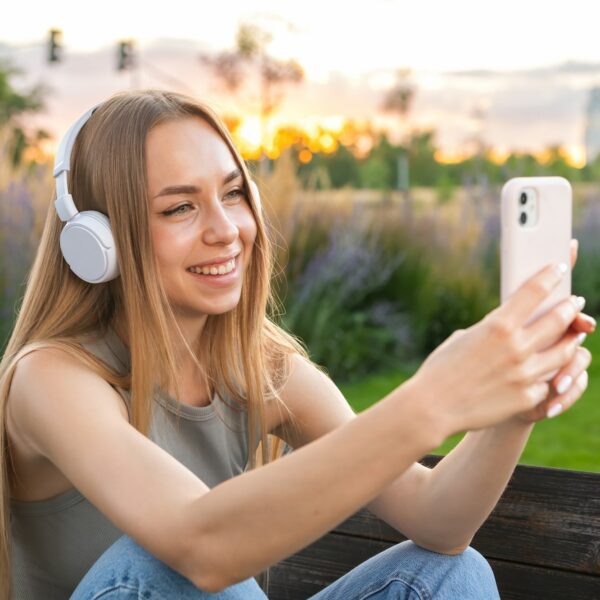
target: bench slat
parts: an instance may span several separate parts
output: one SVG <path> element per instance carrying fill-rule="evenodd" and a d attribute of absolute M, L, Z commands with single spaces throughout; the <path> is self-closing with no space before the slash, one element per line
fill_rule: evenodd
<path fill-rule="evenodd" d="M 534 600 L 538 599 L 549 600 L 600 600 L 600 578 L 593 576 L 557 570 L 512 563 L 490 559 L 490 563 L 494 572 L 502 600 Z"/>
<path fill-rule="evenodd" d="M 531 600 L 538 597 L 547 600 L 583 600 L 600 599 L 600 474 L 519 465 L 496 508 L 474 538 L 472 545 L 488 559 L 494 570 L 503 600 Z M 372 556 L 405 538 L 364 508 L 307 548 L 270 568 L 269 599 L 274 600 L 298 600 L 308 598 Z M 431 468 L 443 457 L 427 455 L 422 462 Z"/>
<path fill-rule="evenodd" d="M 270 600 L 304 600 L 315 594 L 370 557 L 388 548 L 391 544 L 344 535 L 330 533 L 313 544 L 269 569 L 268 596 Z M 505 562 L 491 559 L 490 563 L 493 569 L 500 592 L 502 600 L 531 600 L 539 598 L 546 600 L 590 600 L 600 598 L 600 578 L 557 570 Z"/>
<path fill-rule="evenodd" d="M 488 558 L 496 558 L 539 566 L 563 569 L 585 574 L 600 575 L 600 473 L 590 473 L 559 469 L 518 465 L 506 489 L 493 512 L 474 538 L 473 545 Z M 430 466 L 441 457 L 428 457 L 424 462 Z"/>
<path fill-rule="evenodd" d="M 578 572 L 583 574 L 600 575 L 600 474 L 518 465 L 508 486 L 493 512 L 475 536 L 472 545 L 487 557 L 534 565 Z M 338 532 L 395 543 L 405 539 L 402 535 L 366 510 L 361 510 L 334 530 Z M 432 467 L 441 457 L 428 457 L 422 462 Z"/>

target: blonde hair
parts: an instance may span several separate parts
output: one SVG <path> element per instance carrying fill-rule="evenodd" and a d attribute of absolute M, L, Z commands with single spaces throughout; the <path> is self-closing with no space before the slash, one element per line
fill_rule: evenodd
<path fill-rule="evenodd" d="M 258 431 L 261 438 L 255 453 L 250 453 L 250 470 L 281 456 L 282 441 L 266 431 L 264 402 L 277 398 L 290 369 L 289 356 L 296 353 L 309 358 L 300 343 L 273 322 L 268 314 L 277 306 L 270 287 L 273 266 L 273 253 L 268 226 L 249 185 L 250 175 L 224 124 L 210 108 L 190 97 L 160 90 L 117 93 L 98 108 L 79 134 L 72 152 L 69 186 L 79 211 L 96 210 L 109 216 L 119 257 L 120 277 L 104 284 L 89 284 L 74 276 L 60 253 L 59 236 L 63 225 L 50 203 L 38 250 L 30 273 L 22 305 L 0 366 L 0 575 L 0 600 L 10 599 L 10 525 L 9 450 L 6 432 L 6 402 L 16 364 L 27 353 L 42 347 L 58 347 L 77 357 L 111 384 L 131 391 L 131 424 L 147 437 L 152 415 L 152 400 L 156 385 L 177 390 L 176 364 L 169 334 L 176 323 L 158 272 L 150 234 L 147 195 L 145 144 L 148 132 L 159 123 L 196 116 L 205 120 L 224 139 L 241 171 L 258 230 L 238 305 L 227 313 L 208 316 L 202 334 L 202 343 L 190 349 L 214 390 L 246 407 L 250 441 Z M 77 342 L 90 333 L 104 331 L 117 320 L 126 325 L 132 372 L 125 374 L 114 372 Z"/>

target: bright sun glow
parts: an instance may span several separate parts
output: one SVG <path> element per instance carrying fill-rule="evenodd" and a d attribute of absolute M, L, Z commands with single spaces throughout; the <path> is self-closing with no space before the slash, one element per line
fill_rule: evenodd
<path fill-rule="evenodd" d="M 198 55 L 233 50 L 239 24 L 253 23 L 273 36 L 267 50 L 275 59 L 296 59 L 303 68 L 306 80 L 299 86 L 282 91 L 283 101 L 265 125 L 257 115 L 260 91 L 232 102 L 215 92 L 215 104 L 254 113 L 243 117 L 234 135 L 245 157 L 259 157 L 262 145 L 269 156 L 276 157 L 296 133 L 281 133 L 281 123 L 302 130 L 305 161 L 316 152 L 333 152 L 349 135 L 360 152 L 366 152 L 365 139 L 353 132 L 343 137 L 348 119 L 367 119 L 372 126 L 386 123 L 379 110 L 384 92 L 393 84 L 398 68 L 411 68 L 417 86 L 413 108 L 409 111 L 410 127 L 427 123 L 435 130 L 440 162 L 458 162 L 472 151 L 467 140 L 477 126 L 493 149 L 488 158 L 500 165 L 520 144 L 529 150 L 543 147 L 549 138 L 561 144 L 564 159 L 577 168 L 585 164 L 584 136 L 572 126 L 574 119 L 585 119 L 584 107 L 576 114 L 565 107 L 584 106 L 589 88 L 599 85 L 595 73 L 578 67 L 597 63 L 597 19 L 580 17 L 593 15 L 593 2 L 570 0 L 568 10 L 548 5 L 544 9 L 544 28 L 531 27 L 539 21 L 539 3 L 506 0 L 489 27 L 488 6 L 475 0 L 456 0 L 452 3 L 403 3 L 398 0 L 375 0 L 343 5 L 313 0 L 296 3 L 273 0 L 256 0 L 250 4 L 237 0 L 223 0 L 211 6 L 209 19 L 204 5 L 183 0 L 170 0 L 168 10 L 136 0 L 129 2 L 106 0 L 90 20 L 87 4 L 71 0 L 37 3 L 34 12 L 28 3 L 12 3 L 6 18 L 0 20 L 0 58 L 12 59 L 29 77 L 23 88 L 42 82 L 53 89 L 46 113 L 38 121 L 55 137 L 87 106 L 125 87 L 170 87 L 213 100 L 211 83 L 200 70 Z M 116 69 L 116 46 L 121 39 L 133 39 L 139 61 L 138 77 Z M 62 30 L 63 61 L 50 65 L 46 61 L 49 29 Z M 539 88 L 530 72 L 538 75 L 548 68 L 553 75 Z M 473 110 L 483 105 L 485 116 L 475 123 Z M 562 97 L 560 110 L 547 104 L 546 99 Z M 525 127 L 527 114 L 536 114 L 535 125 Z M 506 44 L 507 35 L 513 40 L 527 40 L 527 44 Z M 398 128 L 397 119 L 390 115 L 388 129 Z M 43 144 L 44 152 L 52 152 L 52 141 Z"/>

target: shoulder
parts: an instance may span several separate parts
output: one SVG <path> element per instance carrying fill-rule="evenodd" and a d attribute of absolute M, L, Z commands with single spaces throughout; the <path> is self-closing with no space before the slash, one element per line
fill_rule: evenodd
<path fill-rule="evenodd" d="M 356 417 L 355 413 L 337 386 L 321 368 L 300 354 L 293 354 L 290 358 L 290 367 L 289 374 L 280 392 L 280 398 L 282 402 L 289 411 L 289 415 L 273 433 L 284 440 L 291 446 L 295 448 L 306 444 Z"/>
<path fill-rule="evenodd" d="M 35 346 L 24 350 L 15 365 L 7 397 L 7 419 L 13 432 L 22 440 L 37 448 L 38 444 L 35 439 L 40 433 L 38 425 L 50 418 L 66 418 L 75 404 L 84 400 L 96 409 L 101 408 L 127 419 L 127 410 L 117 392 L 101 377 L 85 364 L 84 356 L 77 356 L 77 351 L 54 346 Z"/>

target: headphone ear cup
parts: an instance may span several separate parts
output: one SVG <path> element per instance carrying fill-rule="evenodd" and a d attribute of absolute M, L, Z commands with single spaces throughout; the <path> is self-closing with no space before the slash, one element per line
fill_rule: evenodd
<path fill-rule="evenodd" d="M 119 270 L 116 249 L 109 220 L 105 215 L 97 211 L 83 211 L 76 215 L 65 224 L 60 236 L 60 245 L 62 253 L 72 272 L 87 283 L 99 283 L 109 281 L 119 276 Z"/>

